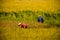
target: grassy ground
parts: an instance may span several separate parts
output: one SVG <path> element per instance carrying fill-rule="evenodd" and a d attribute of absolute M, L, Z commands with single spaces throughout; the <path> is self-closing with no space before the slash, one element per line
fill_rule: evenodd
<path fill-rule="evenodd" d="M 12 12 L 0 12 L 0 40 L 60 40 L 60 27 L 59 29 L 60 25 L 59 23 L 60 23 L 59 19 L 60 20 L 59 16 L 60 18 L 60 13 L 54 13 L 50 12 L 52 13 L 48 12 L 44 12 L 40 11 L 35 12 L 29 11 L 28 10 L 26 11 Z M 28 24 L 28 28 L 24 29 L 19 27 L 18 24 L 18 22 L 23 22 Z M 39 15 L 43 15 L 42 16 L 44 19 L 44 23 L 39 23 L 37 22 L 37 18 Z"/>
<path fill-rule="evenodd" d="M 18 23 L 15 21 L 0 21 L 0 25 L 1 23 L 0 28 L 0 40 L 60 40 L 60 28 L 28 28 L 24 29 L 19 27 L 20 26 L 15 25 Z M 3 22 L 3 23 L 2 24 L 2 22 Z"/>

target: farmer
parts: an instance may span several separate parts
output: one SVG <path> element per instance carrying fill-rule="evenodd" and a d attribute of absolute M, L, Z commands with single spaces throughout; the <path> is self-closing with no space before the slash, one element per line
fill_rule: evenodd
<path fill-rule="evenodd" d="M 22 28 L 27 28 L 27 24 L 23 23 L 19 23 L 18 26 L 20 26 Z"/>
<path fill-rule="evenodd" d="M 43 23 L 44 21 L 44 20 L 41 15 L 39 16 L 38 17 L 38 22 L 39 22 Z"/>

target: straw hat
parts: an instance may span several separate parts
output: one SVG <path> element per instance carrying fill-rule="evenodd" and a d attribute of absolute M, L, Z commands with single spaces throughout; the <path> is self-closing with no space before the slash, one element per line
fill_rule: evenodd
<path fill-rule="evenodd" d="M 18 25 L 22 24 L 20 23 L 19 21 Z"/>

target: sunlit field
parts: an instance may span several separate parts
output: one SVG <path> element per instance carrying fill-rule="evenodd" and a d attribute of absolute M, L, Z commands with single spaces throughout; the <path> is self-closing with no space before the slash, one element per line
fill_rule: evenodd
<path fill-rule="evenodd" d="M 0 3 L 1 4 L 0 7 L 0 11 L 13 11 L 26 10 L 30 10 L 34 11 L 39 10 L 46 11 L 50 11 L 55 12 L 60 11 L 60 0 L 2 0 Z"/>
<path fill-rule="evenodd" d="M 60 13 L 58 12 L 59 13 L 54 12 L 56 13 L 50 12 L 36 11 L 35 12 L 30 10 L 22 10 L 24 11 L 13 12 L 15 11 L 9 12 L 0 12 L 0 40 L 60 40 Z M 28 24 L 28 27 L 26 28 L 20 28 L 18 25 L 19 22 L 22 22 Z M 40 14 L 44 19 L 44 23 L 39 23 L 37 20 L 37 18 Z"/>
<path fill-rule="evenodd" d="M 60 40 L 60 0 L 0 0 L 0 40 Z M 22 28 L 18 26 L 19 21 L 20 22 L 28 24 L 27 28 Z M 44 21 L 43 23 L 38 22 L 37 20 L 38 16 L 40 16 L 41 15 L 43 17 Z"/>
<path fill-rule="evenodd" d="M 16 21 L 3 21 L 4 22 L 2 23 L 1 23 L 2 21 L 1 22 L 0 20 L 0 25 L 1 24 L 3 25 L 0 26 L 0 40 L 60 40 L 60 28 L 26 28 L 26 29 L 18 27 L 16 24 L 17 24 Z M 14 25 L 14 23 L 15 23 L 15 24 Z"/>

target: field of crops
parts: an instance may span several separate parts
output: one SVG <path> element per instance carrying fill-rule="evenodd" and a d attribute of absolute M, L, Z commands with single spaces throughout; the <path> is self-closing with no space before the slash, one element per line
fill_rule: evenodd
<path fill-rule="evenodd" d="M 23 11 L 13 12 L 15 11 L 9 12 L 0 12 L 0 40 L 60 40 L 60 13 L 59 12 L 55 13 L 57 12 L 49 12 L 37 11 L 33 12 L 35 11 L 27 10 L 25 11 L 24 9 Z M 28 28 L 24 29 L 25 28 L 21 28 L 18 26 L 18 22 L 23 22 L 28 24 Z M 37 20 L 37 18 L 40 14 L 44 19 L 44 23 L 39 23 Z"/>
<path fill-rule="evenodd" d="M 41 11 L 37 11 L 25 10 L 21 10 L 23 11 L 13 12 L 15 11 L 9 12 L 0 12 L 0 20 L 15 20 L 21 22 L 25 22 L 29 23 L 30 22 L 34 24 L 35 23 L 37 23 L 37 20 L 38 16 L 42 15 L 41 16 L 43 17 L 45 25 L 46 24 L 51 25 L 55 26 L 53 25 L 60 26 L 60 12 L 47 12 L 49 11 L 45 12 Z"/>

